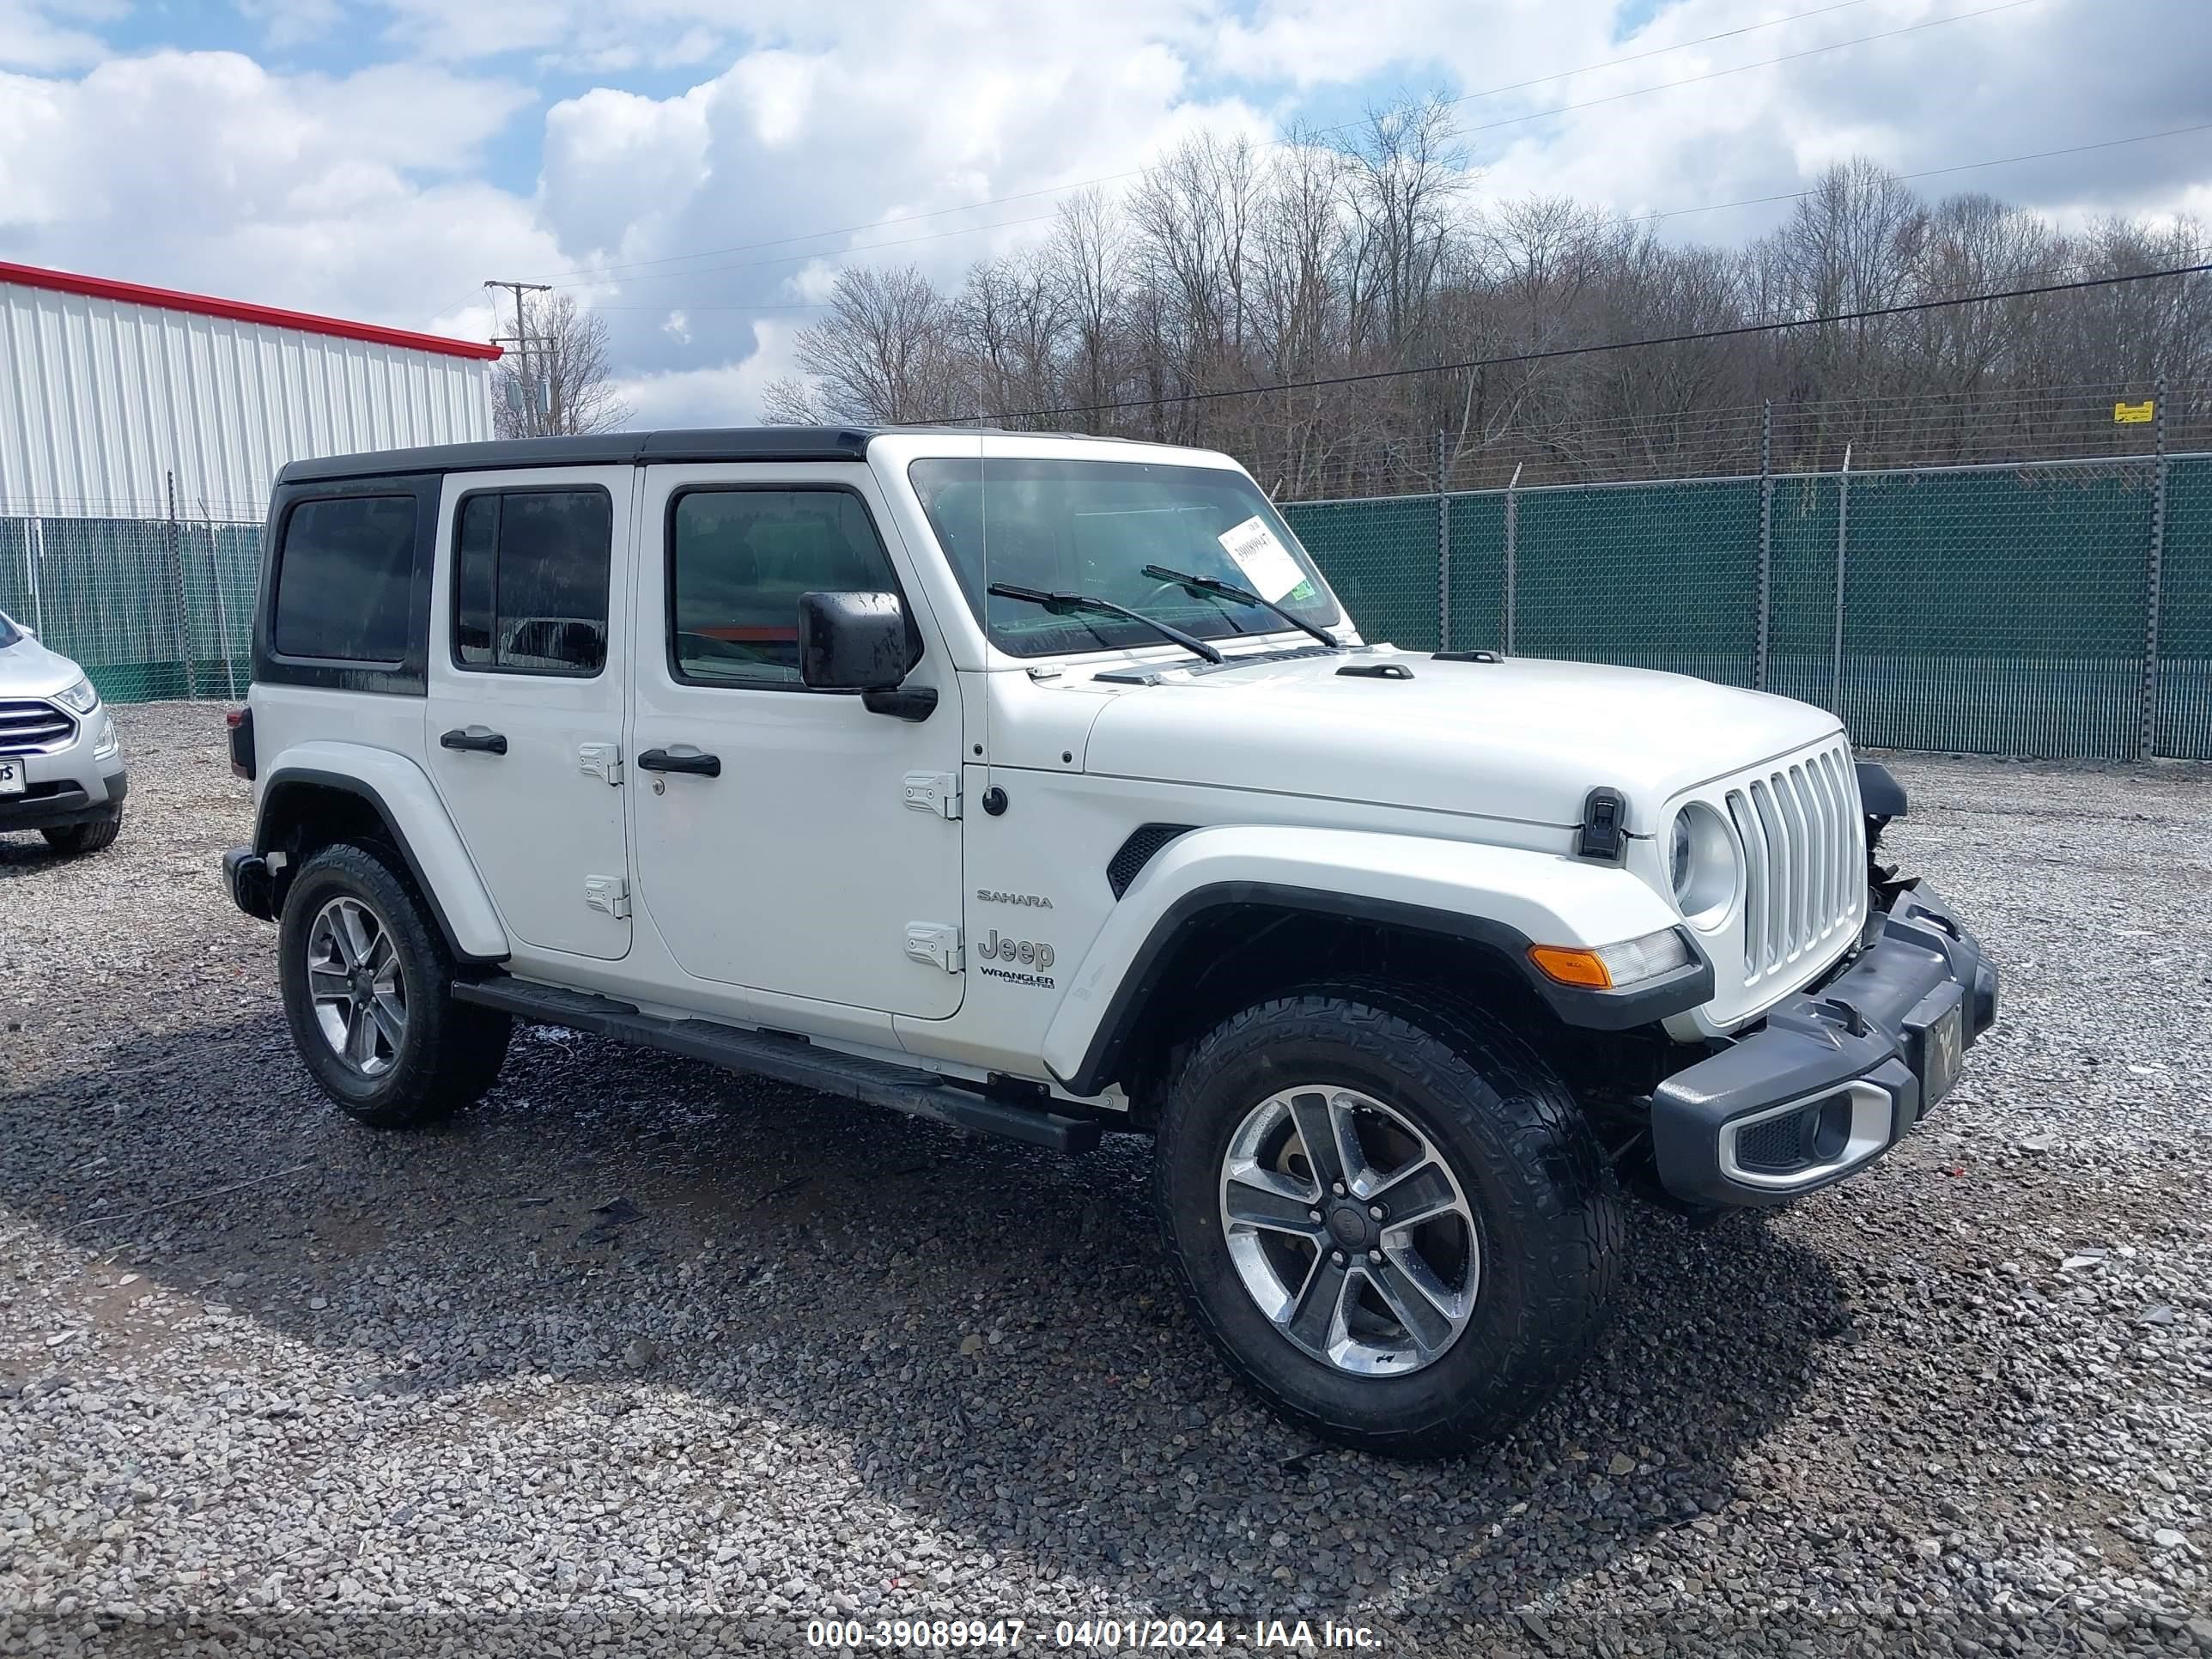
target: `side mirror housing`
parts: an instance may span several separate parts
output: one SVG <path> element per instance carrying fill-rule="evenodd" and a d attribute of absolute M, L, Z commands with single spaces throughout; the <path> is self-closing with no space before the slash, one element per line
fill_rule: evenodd
<path fill-rule="evenodd" d="M 913 635 L 898 594 L 885 592 L 807 592 L 799 597 L 799 639 L 801 679 L 812 689 L 868 692 L 889 691 L 899 686 L 915 659 Z"/>

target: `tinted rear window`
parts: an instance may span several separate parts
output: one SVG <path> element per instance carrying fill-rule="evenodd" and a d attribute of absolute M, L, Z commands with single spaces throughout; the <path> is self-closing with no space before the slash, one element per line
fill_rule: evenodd
<path fill-rule="evenodd" d="M 611 501 L 605 489 L 509 492 L 472 495 L 462 502 L 456 538 L 454 659 L 461 665 L 531 672 L 596 674 L 605 662 L 611 536 Z"/>
<path fill-rule="evenodd" d="M 272 636 L 276 651 L 287 656 L 398 665 L 406 657 L 410 640 L 409 611 L 415 570 L 416 504 L 411 495 L 316 498 L 298 503 L 286 520 L 276 577 Z"/>

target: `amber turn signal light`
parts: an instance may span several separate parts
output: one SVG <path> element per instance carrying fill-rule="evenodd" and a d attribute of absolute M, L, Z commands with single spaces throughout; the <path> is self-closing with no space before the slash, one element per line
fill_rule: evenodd
<path fill-rule="evenodd" d="M 1578 988 L 1603 990 L 1612 988 L 1613 981 L 1607 965 L 1596 951 L 1584 949 L 1534 945 L 1528 951 L 1529 957 L 1541 972 L 1559 983 Z"/>

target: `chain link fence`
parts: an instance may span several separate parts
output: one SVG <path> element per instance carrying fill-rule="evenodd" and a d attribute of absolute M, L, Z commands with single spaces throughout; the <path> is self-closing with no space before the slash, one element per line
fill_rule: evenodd
<path fill-rule="evenodd" d="M 112 702 L 242 696 L 248 684 L 252 623 L 259 571 L 262 527 L 258 514 L 228 506 L 173 518 L 146 503 L 0 503 L 0 610 L 35 630 L 42 642 L 79 662 L 105 698 Z"/>
<path fill-rule="evenodd" d="M 1876 746 L 2053 757 L 2212 759 L 2212 453 L 1578 484 L 1281 504 L 1366 633 L 1415 649 L 1496 647 L 1519 655 L 1580 659 L 1681 672 L 1798 698 L 1834 709 L 1860 742 Z"/>

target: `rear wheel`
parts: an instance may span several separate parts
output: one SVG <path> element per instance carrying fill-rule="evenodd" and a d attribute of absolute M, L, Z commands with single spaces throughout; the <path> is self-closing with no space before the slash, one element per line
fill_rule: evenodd
<path fill-rule="evenodd" d="M 279 939 L 281 986 L 296 1049 L 319 1085 L 349 1115 L 376 1127 L 402 1127 L 436 1121 L 474 1102 L 489 1087 L 502 1063 L 512 1025 L 508 1016 L 452 998 L 453 962 L 431 915 L 413 887 L 378 854 L 363 847 L 341 844 L 318 854 L 301 868 L 287 893 Z"/>
<path fill-rule="evenodd" d="M 79 856 L 103 850 L 112 844 L 118 836 L 123 816 L 122 807 L 117 806 L 112 812 L 87 823 L 44 830 L 40 832 L 51 848 L 65 856 Z"/>
<path fill-rule="evenodd" d="M 1501 1026 L 1479 1014 L 1368 987 L 1347 985 L 1258 1005 L 1231 1018 L 1195 1045 L 1172 1084 L 1157 1147 L 1155 1197 L 1170 1255 L 1196 1316 L 1234 1369 L 1279 1413 L 1330 1438 L 1371 1451 L 1411 1455 L 1442 1455 L 1502 1436 L 1535 1408 L 1589 1352 L 1607 1315 L 1622 1226 L 1620 1197 L 1597 1145 L 1554 1072 Z"/>

